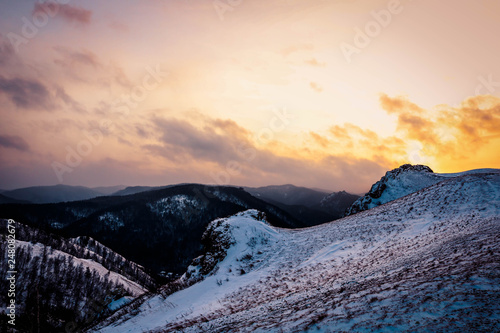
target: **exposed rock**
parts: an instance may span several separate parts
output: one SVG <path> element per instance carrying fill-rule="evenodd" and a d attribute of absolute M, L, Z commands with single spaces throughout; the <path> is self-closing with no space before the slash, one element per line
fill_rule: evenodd
<path fill-rule="evenodd" d="M 365 195 L 354 202 L 346 211 L 344 216 L 351 215 L 377 206 L 399 198 L 441 181 L 440 177 L 435 174 L 428 166 L 422 165 L 417 165 L 405 164 L 400 167 L 387 172 L 379 181 L 372 185 L 371 189 Z"/>

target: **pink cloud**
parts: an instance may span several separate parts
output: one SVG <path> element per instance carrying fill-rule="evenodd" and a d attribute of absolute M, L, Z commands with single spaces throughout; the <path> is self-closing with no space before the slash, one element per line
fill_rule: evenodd
<path fill-rule="evenodd" d="M 33 11 L 33 15 L 41 13 L 47 14 L 53 16 L 59 17 L 69 22 L 75 22 L 83 24 L 89 24 L 91 19 L 92 12 L 89 10 L 77 7 L 72 6 L 67 4 L 45 3 L 40 3 L 36 2 Z"/>

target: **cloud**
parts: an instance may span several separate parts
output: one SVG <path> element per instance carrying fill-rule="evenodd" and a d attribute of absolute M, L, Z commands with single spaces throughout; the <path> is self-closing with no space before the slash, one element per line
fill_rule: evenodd
<path fill-rule="evenodd" d="M 242 174 L 245 178 L 246 183 L 255 183 L 256 180 L 263 185 L 275 184 L 292 183 L 302 186 L 328 188 L 334 190 L 340 190 L 345 189 L 357 193 L 366 192 L 374 179 L 378 179 L 385 172 L 387 168 L 381 161 L 371 160 L 361 157 L 353 157 L 344 155 L 330 154 L 322 157 L 310 158 L 304 158 L 297 153 L 295 157 L 287 156 L 281 156 L 271 151 L 265 150 L 256 150 L 255 157 L 252 161 L 242 161 Z"/>
<path fill-rule="evenodd" d="M 138 135 L 142 138 L 148 138 L 149 136 L 148 132 L 142 127 L 140 125 L 136 125 L 135 128 L 137 135 Z"/>
<path fill-rule="evenodd" d="M 352 140 L 357 137 L 358 137 L 375 142 L 380 140 L 379 136 L 374 132 L 370 130 L 366 129 L 362 129 L 361 127 L 348 123 L 342 126 L 336 125 L 332 126 L 329 131 L 333 136 L 335 138 L 343 140 Z"/>
<path fill-rule="evenodd" d="M 456 144 L 462 147 L 467 146 L 472 149 L 478 145 L 487 141 L 491 137 L 497 137 L 500 133 L 500 99 L 492 96 L 477 96 L 471 97 L 462 102 L 460 106 L 456 107 L 442 105 L 432 110 L 426 110 L 413 103 L 401 97 L 391 98 L 383 94 L 380 99 L 382 107 L 390 114 L 394 114 L 398 116 L 397 129 L 406 133 L 406 138 L 416 140 L 424 144 L 429 144 L 436 145 L 438 148 L 443 145 L 443 133 L 452 134 Z M 447 153 L 446 149 L 443 149 L 442 153 Z M 468 142 L 468 146 L 463 144 Z"/>
<path fill-rule="evenodd" d="M 0 76 L 0 92 L 7 96 L 17 107 L 26 109 L 40 107 L 47 109 L 52 105 L 49 91 L 43 84 L 36 80 L 32 80 L 20 78 L 7 79 L 7 78 Z"/>
<path fill-rule="evenodd" d="M 84 106 L 75 100 L 70 96 L 69 96 L 63 88 L 57 86 L 56 91 L 56 97 L 63 101 L 66 105 L 71 107 L 74 111 L 81 113 L 85 113 L 86 111 Z"/>
<path fill-rule="evenodd" d="M 310 87 L 314 90 L 319 93 L 323 91 L 323 88 L 321 86 L 314 82 L 310 82 Z"/>
<path fill-rule="evenodd" d="M 36 121 L 33 122 L 34 129 L 39 129 L 45 132 L 52 133 L 62 133 L 66 131 L 73 132 L 81 131 L 88 128 L 85 123 L 72 117 L 57 117 L 57 119 L 46 118 L 42 120 Z"/>
<path fill-rule="evenodd" d="M 127 76 L 123 68 L 119 66 L 116 64 L 110 63 L 108 66 L 108 74 L 106 74 L 110 77 L 104 80 L 105 84 L 109 86 L 112 82 L 113 82 L 123 87 L 130 89 L 134 87 L 133 83 L 130 80 Z"/>
<path fill-rule="evenodd" d="M 332 154 L 335 156 L 351 159 L 355 159 L 361 156 L 368 160 L 375 162 L 379 165 L 383 165 L 389 168 L 396 166 L 405 162 L 397 158 L 406 154 L 406 143 L 402 140 L 394 136 L 382 137 L 373 131 L 348 123 L 341 125 L 332 125 L 326 133 L 309 132 L 309 137 L 308 150 L 312 156 L 322 156 L 323 158 Z"/>
<path fill-rule="evenodd" d="M 53 48 L 62 58 L 54 60 L 55 63 L 65 67 L 70 67 L 76 65 L 74 64 L 79 64 L 94 67 L 92 68 L 97 68 L 102 67 L 100 63 L 97 56 L 93 53 L 89 51 L 85 50 L 79 51 L 74 51 L 61 46 L 57 46 Z"/>
<path fill-rule="evenodd" d="M 238 158 L 238 145 L 247 141 L 244 137 L 247 132 L 231 120 L 207 119 L 201 127 L 197 127 L 187 121 L 175 119 L 155 119 L 156 128 L 161 134 L 160 139 L 161 145 L 148 145 L 146 148 L 174 160 L 192 159 L 203 160 L 218 163 L 224 163 L 232 159 Z"/>
<path fill-rule="evenodd" d="M 2 135 L 0 135 L 0 145 L 1 147 L 10 148 L 16 149 L 22 151 L 29 151 L 30 149 L 29 145 L 28 145 L 24 139 L 18 136 Z"/>
<path fill-rule="evenodd" d="M 108 23 L 108 25 L 109 27 L 113 29 L 122 33 L 130 32 L 128 31 L 130 30 L 129 26 L 121 22 L 115 21 Z"/>
<path fill-rule="evenodd" d="M 486 141 L 491 137 L 498 137 L 500 134 L 500 98 L 487 95 L 485 96 L 475 96 L 466 100 L 457 108 L 453 108 L 443 111 L 441 117 L 451 125 L 455 125 L 464 137 L 476 142 L 482 142 Z"/>
<path fill-rule="evenodd" d="M 86 25 L 90 23 L 92 14 L 92 12 L 83 8 L 77 7 L 72 6 L 67 4 L 56 4 L 47 2 L 45 3 L 36 2 L 33 11 L 33 15 L 41 13 L 50 15 L 51 14 L 56 13 L 56 17 L 59 17 L 68 22 L 74 22 Z"/>
<path fill-rule="evenodd" d="M 397 126 L 398 136 L 407 142 L 413 141 L 413 154 L 420 157 L 427 156 L 438 164 L 447 165 L 457 164 L 459 160 L 462 165 L 482 165 L 492 162 L 491 158 L 497 154 L 500 135 L 500 98 L 487 95 L 470 97 L 456 107 L 441 105 L 429 110 L 424 109 L 402 97 L 390 97 L 381 94 L 380 100 L 381 106 L 390 114 L 397 115 Z"/>
<path fill-rule="evenodd" d="M 417 105 L 409 101 L 403 97 L 399 97 L 391 98 L 384 94 L 382 94 L 380 98 L 380 102 L 383 109 L 389 114 L 394 114 L 398 116 L 397 126 L 397 130 L 403 132 L 406 139 L 415 140 L 425 144 L 434 145 L 438 144 L 435 121 L 431 120 L 431 116 L 428 111 L 421 108 Z"/>
<path fill-rule="evenodd" d="M 96 54 L 88 50 L 76 50 L 61 46 L 56 46 L 52 49 L 57 53 L 57 57 L 52 61 L 64 70 L 64 74 L 74 80 L 91 84 L 97 84 L 108 87 L 113 84 L 130 89 L 133 87 L 123 68 L 113 62 L 106 64 L 103 63 Z"/>
<path fill-rule="evenodd" d="M 11 42 L 5 41 L 2 35 L 0 35 L 0 66 L 3 65 L 7 64 L 13 56 L 15 52 Z"/>
<path fill-rule="evenodd" d="M 322 147 L 325 148 L 329 146 L 330 142 L 328 139 L 314 132 L 310 132 L 310 136 L 312 137 L 314 141 Z"/>
<path fill-rule="evenodd" d="M 341 157 L 351 160 L 362 155 L 368 160 L 390 168 L 406 163 L 418 163 L 429 164 L 433 169 L 458 171 L 480 167 L 494 167 L 498 165 L 498 148 L 500 144 L 500 98 L 491 96 L 476 96 L 465 99 L 459 106 L 439 105 L 429 110 L 425 109 L 403 97 L 390 97 L 384 94 L 380 98 L 380 104 L 388 114 L 396 116 L 396 132 L 387 137 L 349 123 L 331 126 L 327 132 L 309 132 L 306 142 L 309 159 L 320 156 L 325 159 L 330 154 L 335 157 Z"/>
<path fill-rule="evenodd" d="M 311 58 L 311 59 L 305 61 L 305 63 L 311 65 L 311 66 L 320 67 L 326 67 L 326 63 L 322 63 L 318 62 L 315 58 Z"/>
<path fill-rule="evenodd" d="M 280 51 L 281 54 L 286 57 L 293 53 L 301 51 L 307 51 L 315 49 L 313 44 L 296 44 L 298 45 L 293 45 L 285 48 Z"/>
<path fill-rule="evenodd" d="M 54 87 L 50 87 L 39 81 L 34 79 L 18 78 L 12 78 L 10 79 L 0 76 L 0 94 L 4 95 L 17 107 L 21 109 L 34 110 L 52 110 L 61 107 L 68 106 L 73 110 L 82 113 L 86 112 L 85 107 L 72 98 L 63 88 L 58 86 Z"/>
<path fill-rule="evenodd" d="M 197 170 L 197 176 L 207 183 L 228 184 L 249 184 L 258 185 L 293 182 L 299 185 L 333 188 L 338 190 L 347 189 L 359 192 L 366 191 L 373 180 L 377 178 L 386 168 L 382 160 L 371 161 L 368 159 L 333 153 L 305 158 L 299 149 L 290 147 L 290 154 L 283 155 L 273 150 L 273 145 L 256 145 L 257 137 L 233 121 L 203 117 L 203 119 L 190 122 L 178 119 L 153 119 L 156 128 L 151 135 L 158 138 L 158 142 L 142 145 L 150 157 L 155 158 L 159 157 L 171 163 L 170 169 L 182 164 L 184 172 Z M 284 142 L 277 142 L 277 146 L 285 146 Z M 366 137 L 371 135 L 365 130 Z M 316 134 L 319 141 L 322 137 Z M 328 144 L 327 138 L 323 143 Z"/>

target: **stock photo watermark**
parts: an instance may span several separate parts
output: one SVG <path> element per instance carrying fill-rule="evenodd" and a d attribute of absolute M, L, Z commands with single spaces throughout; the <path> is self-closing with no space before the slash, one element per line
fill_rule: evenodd
<path fill-rule="evenodd" d="M 244 0 L 213 0 L 212 4 L 218 16 L 221 21 L 224 21 L 226 13 L 234 11 L 236 7 L 237 7 L 242 4 Z"/>
<path fill-rule="evenodd" d="M 340 45 L 340 49 L 345 59 L 350 64 L 353 56 L 361 53 L 363 49 L 369 46 L 373 40 L 381 34 L 383 30 L 389 26 L 393 20 L 393 16 L 400 14 L 404 8 L 400 0 L 390 0 L 387 4 L 385 9 L 374 10 L 369 13 L 372 19 L 365 23 L 363 29 L 357 26 L 353 28 L 355 33 L 352 43 L 342 42 Z"/>
<path fill-rule="evenodd" d="M 475 95 L 491 94 L 493 93 L 500 88 L 500 81 L 494 81 L 493 76 L 493 74 L 489 74 L 486 79 L 484 76 L 479 76 L 478 79 L 479 83 L 476 87 L 475 91 Z"/>
<path fill-rule="evenodd" d="M 74 147 L 68 145 L 65 147 L 66 153 L 64 162 L 56 161 L 52 162 L 51 166 L 59 182 L 62 183 L 64 174 L 70 173 L 76 168 L 80 166 L 84 158 L 88 156 L 93 152 L 94 148 L 102 144 L 104 137 L 104 133 L 112 132 L 116 125 L 114 121 L 108 119 L 104 119 L 99 122 L 99 127 L 92 130 L 84 132 L 84 139 L 80 140 Z M 140 84 L 133 87 L 128 95 L 123 95 L 118 99 L 114 101 L 112 110 L 120 113 L 122 119 L 129 115 L 132 109 L 137 108 L 141 102 L 145 100 L 150 92 L 156 89 L 162 83 L 169 73 L 161 70 L 160 65 L 156 65 L 154 68 L 149 66 L 145 68 L 147 73 L 143 78 Z"/>
<path fill-rule="evenodd" d="M 40 10 L 33 11 L 33 12 L 30 18 L 25 16 L 21 17 L 22 25 L 19 32 L 9 32 L 7 36 L 16 52 L 19 52 L 20 46 L 23 45 L 28 44 L 28 42 L 36 37 L 41 29 L 48 25 L 50 19 L 55 17 L 60 11 L 62 6 L 66 5 L 72 0 L 48 0 L 44 1 L 40 0 L 35 4 Z"/>
<path fill-rule="evenodd" d="M 7 244 L 3 245 L 7 247 L 8 269 L 6 273 L 6 279 L 8 284 L 7 295 L 7 300 L 6 312 L 8 319 L 8 324 L 15 327 L 16 315 L 16 280 L 17 276 L 16 263 L 16 230 L 15 221 L 11 219 L 7 219 Z"/>

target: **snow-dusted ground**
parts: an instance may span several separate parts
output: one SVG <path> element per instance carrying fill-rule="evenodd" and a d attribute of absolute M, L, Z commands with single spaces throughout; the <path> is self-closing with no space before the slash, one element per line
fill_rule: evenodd
<path fill-rule="evenodd" d="M 134 296 L 138 296 L 146 292 L 146 289 L 135 282 L 128 279 L 122 275 L 107 269 L 100 264 L 91 259 L 85 259 L 79 258 L 58 250 L 56 250 L 39 243 L 34 244 L 30 242 L 16 240 L 16 245 L 30 252 L 32 257 L 41 256 L 45 247 L 49 258 L 66 258 L 66 261 L 71 261 L 74 266 L 82 265 L 84 268 L 88 268 L 92 271 L 96 271 L 102 278 L 109 272 L 109 280 L 129 291 Z"/>
<path fill-rule="evenodd" d="M 226 332 L 230 331 L 261 332 L 374 332 L 405 331 L 418 332 L 453 331 L 500 332 L 500 173 L 494 170 L 490 172 L 453 175 L 434 185 L 381 206 L 327 224 L 300 230 L 287 230 L 272 227 L 254 218 L 256 211 L 246 211 L 219 223 L 220 231 L 228 233 L 231 243 L 226 256 L 204 280 L 166 297 L 155 294 L 133 308 L 125 307 L 91 331 L 104 332 Z"/>
<path fill-rule="evenodd" d="M 347 211 L 346 215 L 350 215 L 379 206 L 386 203 L 400 198 L 450 178 L 474 174 L 495 173 L 500 171 L 497 169 L 478 169 L 457 173 L 435 173 L 426 166 L 420 165 L 411 165 L 407 164 L 393 170 L 389 171 L 377 182 L 371 187 L 370 191 L 355 201 L 351 207 Z"/>

